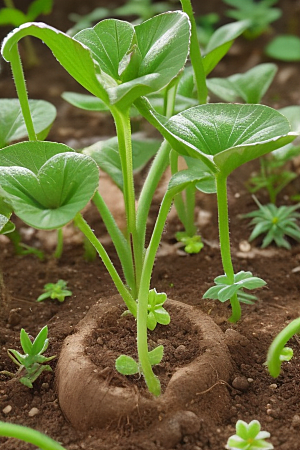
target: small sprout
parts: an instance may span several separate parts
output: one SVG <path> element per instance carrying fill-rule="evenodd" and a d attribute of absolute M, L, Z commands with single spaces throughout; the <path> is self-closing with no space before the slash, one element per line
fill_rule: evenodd
<path fill-rule="evenodd" d="M 296 222 L 296 221 L 300 216 L 295 210 L 299 208 L 300 204 L 289 206 L 283 206 L 277 207 L 273 204 L 261 205 L 258 200 L 254 197 L 259 209 L 251 212 L 242 216 L 244 218 L 252 217 L 250 224 L 255 226 L 250 236 L 249 241 L 253 240 L 261 234 L 266 234 L 262 243 L 262 248 L 266 248 L 273 240 L 278 247 L 283 247 L 287 249 L 291 248 L 290 244 L 283 236 L 288 236 L 300 242 L 300 229 Z"/>
<path fill-rule="evenodd" d="M 185 247 L 184 248 L 185 252 L 191 254 L 195 254 L 200 252 L 204 245 L 201 239 L 201 236 L 197 235 L 192 236 L 188 236 L 186 232 L 178 232 L 177 234 L 176 232 L 176 237 L 177 241 L 182 243 Z"/>
<path fill-rule="evenodd" d="M 157 293 L 155 288 L 149 291 L 148 300 L 148 309 L 147 326 L 152 332 L 158 323 L 164 325 L 168 325 L 170 322 L 170 316 L 168 312 L 162 306 L 167 299 L 167 295 L 164 293 Z"/>
<path fill-rule="evenodd" d="M 115 366 L 116 370 L 120 373 L 124 375 L 133 375 L 142 373 L 142 369 L 140 365 L 132 357 L 125 355 L 121 355 L 116 359 Z M 159 346 L 149 352 L 148 351 L 148 356 L 151 366 L 159 364 L 162 361 L 164 349 L 162 345 Z"/>
<path fill-rule="evenodd" d="M 214 281 L 216 285 L 208 289 L 202 298 L 207 298 L 224 302 L 230 299 L 233 295 L 237 294 L 240 301 L 247 303 L 247 300 L 255 300 L 254 298 L 250 298 L 243 291 L 244 288 L 249 290 L 258 288 L 262 287 L 267 284 L 265 281 L 257 277 L 253 277 L 251 272 L 241 271 L 234 275 L 234 282 L 230 283 L 226 275 L 218 276 Z"/>
<path fill-rule="evenodd" d="M 68 283 L 61 279 L 56 283 L 48 283 L 44 286 L 44 290 L 45 292 L 38 297 L 37 302 L 43 301 L 47 298 L 56 299 L 60 302 L 64 302 L 65 298 L 65 297 L 73 295 L 72 294 L 71 290 L 66 289 Z"/>
<path fill-rule="evenodd" d="M 231 436 L 227 442 L 226 448 L 229 450 L 257 450 L 261 449 L 270 450 L 274 449 L 273 445 L 264 440 L 270 438 L 270 433 L 265 431 L 261 431 L 261 426 L 258 420 L 253 420 L 248 424 L 242 420 L 238 420 L 236 424 L 236 435 Z"/>
<path fill-rule="evenodd" d="M 47 349 L 49 342 L 47 336 L 49 327 L 45 326 L 41 330 L 35 339 L 33 343 L 32 343 L 28 334 L 24 329 L 21 329 L 20 336 L 20 341 L 24 354 L 21 353 L 13 349 L 8 349 L 8 354 L 12 361 L 20 367 L 15 374 L 5 371 L 0 372 L 13 377 L 20 375 L 24 371 L 24 376 L 20 377 L 20 382 L 29 388 L 33 388 L 33 383 L 43 371 L 52 371 L 51 367 L 43 364 L 55 358 L 57 356 L 46 357 L 42 355 Z"/>

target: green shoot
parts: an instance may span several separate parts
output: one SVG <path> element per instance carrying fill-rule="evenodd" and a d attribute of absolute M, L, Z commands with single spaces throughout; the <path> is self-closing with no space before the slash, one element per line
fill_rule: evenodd
<path fill-rule="evenodd" d="M 285 327 L 275 338 L 271 344 L 268 351 L 266 364 L 268 368 L 270 375 L 275 378 L 279 376 L 281 367 L 281 363 L 284 361 L 288 361 L 292 358 L 293 354 L 293 350 L 289 347 L 285 347 L 286 343 L 290 340 L 292 336 L 299 333 L 300 329 L 300 318 L 297 318 Z"/>
<path fill-rule="evenodd" d="M 61 279 L 54 283 L 49 283 L 45 284 L 44 289 L 45 292 L 38 297 L 37 302 L 40 302 L 48 298 L 55 299 L 56 299 L 60 302 L 64 302 L 65 298 L 72 295 L 71 291 L 67 289 L 67 284 L 68 283 Z"/>
<path fill-rule="evenodd" d="M 41 450 L 67 450 L 64 448 L 60 444 L 44 434 L 31 428 L 23 426 L 0 421 L 0 436 L 18 439 L 24 442 L 30 443 L 36 446 Z"/>
<path fill-rule="evenodd" d="M 259 449 L 270 450 L 274 449 L 273 445 L 264 440 L 270 438 L 270 433 L 265 431 L 261 431 L 261 426 L 259 420 L 253 420 L 248 424 L 242 420 L 238 420 L 236 424 L 236 434 L 230 437 L 227 442 L 226 448 L 229 450 L 257 450 Z"/>
<path fill-rule="evenodd" d="M 49 327 L 45 326 L 41 330 L 33 342 L 32 343 L 29 336 L 24 329 L 21 329 L 20 336 L 20 341 L 24 354 L 22 354 L 16 350 L 12 349 L 8 349 L 8 355 L 19 368 L 15 374 L 5 371 L 0 372 L 13 377 L 21 375 L 20 382 L 29 388 L 33 387 L 33 382 L 40 376 L 43 371 L 52 371 L 51 367 L 45 363 L 50 361 L 57 356 L 46 357 L 42 355 L 47 349 L 49 342 L 47 336 Z"/>
<path fill-rule="evenodd" d="M 283 247 L 289 250 L 291 247 L 290 243 L 285 238 L 286 235 L 299 242 L 300 242 L 300 228 L 296 222 L 300 215 L 296 210 L 300 208 L 300 204 L 289 206 L 283 206 L 277 207 L 273 204 L 261 205 L 259 201 L 254 196 L 254 199 L 260 209 L 242 215 L 243 218 L 252 218 L 249 226 L 255 226 L 249 238 L 250 242 L 262 234 L 266 234 L 260 247 L 265 248 L 271 244 L 273 240 L 278 247 Z"/>

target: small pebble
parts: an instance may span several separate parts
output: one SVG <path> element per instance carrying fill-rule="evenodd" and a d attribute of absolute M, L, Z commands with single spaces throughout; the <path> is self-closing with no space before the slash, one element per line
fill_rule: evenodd
<path fill-rule="evenodd" d="M 4 409 L 3 407 L 3 410 L 2 410 L 4 414 L 8 414 L 12 411 L 12 407 L 11 405 L 7 405 Z"/>
<path fill-rule="evenodd" d="M 292 427 L 295 428 L 300 428 L 300 416 L 297 414 L 293 416 L 292 421 Z"/>
<path fill-rule="evenodd" d="M 28 415 L 29 417 L 33 417 L 37 415 L 38 413 L 39 415 L 39 409 L 35 407 L 33 407 L 28 413 Z"/>
<path fill-rule="evenodd" d="M 269 388 L 275 390 L 273 389 L 277 389 L 277 384 L 273 383 L 274 384 L 269 385 Z"/>
<path fill-rule="evenodd" d="M 178 359 L 183 359 L 185 357 L 187 349 L 186 348 L 184 345 L 180 345 L 175 349 L 174 354 L 175 358 Z"/>
<path fill-rule="evenodd" d="M 246 377 L 240 376 L 238 376 L 233 380 L 232 385 L 235 389 L 237 389 L 241 391 L 247 391 L 249 387 L 249 383 Z"/>
<path fill-rule="evenodd" d="M 244 240 L 239 243 L 239 250 L 242 252 L 246 252 L 244 253 L 250 252 L 251 248 L 251 246 L 249 242 L 245 240 Z"/>

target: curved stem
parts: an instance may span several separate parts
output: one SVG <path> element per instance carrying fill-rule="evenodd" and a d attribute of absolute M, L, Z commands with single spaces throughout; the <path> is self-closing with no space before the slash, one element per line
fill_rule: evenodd
<path fill-rule="evenodd" d="M 187 221 L 186 230 L 188 234 L 189 237 L 193 237 L 196 233 L 197 229 L 195 225 L 195 213 L 196 193 L 196 189 L 194 185 L 191 185 L 186 188 L 186 209 Z"/>
<path fill-rule="evenodd" d="M 117 225 L 113 216 L 109 210 L 105 202 L 99 192 L 97 191 L 92 199 L 99 212 L 107 230 L 111 238 L 114 245 L 122 266 L 123 271 L 126 281 L 132 292 L 133 297 L 136 298 L 137 294 L 135 291 L 135 282 L 134 269 L 132 257 L 131 249 L 127 241 L 121 231 Z"/>
<path fill-rule="evenodd" d="M 197 36 L 196 24 L 190 0 L 180 0 L 181 2 L 183 11 L 188 15 L 191 25 L 191 34 L 190 53 L 190 57 L 192 65 L 194 70 L 195 78 L 197 89 L 199 104 L 206 104 L 207 102 L 208 92 L 206 84 L 206 77 L 203 64 L 200 48 Z"/>
<path fill-rule="evenodd" d="M 174 204 L 179 218 L 183 225 L 186 231 L 187 227 L 187 214 L 185 205 L 182 194 L 180 191 L 174 198 Z M 173 175 L 178 172 L 178 158 L 179 154 L 175 151 L 171 149 L 170 156 L 170 162 L 171 174 Z"/>
<path fill-rule="evenodd" d="M 79 212 L 75 217 L 74 222 L 75 224 L 82 232 L 95 248 L 97 252 L 102 260 L 112 279 L 118 291 L 122 297 L 125 303 L 129 310 L 135 318 L 137 315 L 137 305 L 127 288 L 124 285 L 121 279 L 103 246 L 97 238 L 87 223 L 83 218 Z"/>
<path fill-rule="evenodd" d="M 11 49 L 11 58 L 10 62 L 12 70 L 14 80 L 21 107 L 22 112 L 27 130 L 28 134 L 29 140 L 36 141 L 37 137 L 35 132 L 30 110 L 25 80 L 20 57 L 17 44 L 15 44 Z"/>
<path fill-rule="evenodd" d="M 266 364 L 267 364 L 269 372 L 275 379 L 280 373 L 281 365 L 280 356 L 283 349 L 285 345 L 291 337 L 300 331 L 300 318 L 297 318 L 285 327 L 275 338 L 271 344 L 268 351 L 267 360 Z"/>
<path fill-rule="evenodd" d="M 0 436 L 8 437 L 12 437 L 32 444 L 36 446 L 42 450 L 67 450 L 64 448 L 60 444 L 49 437 L 33 429 L 23 426 L 0 421 Z"/>
<path fill-rule="evenodd" d="M 228 279 L 229 283 L 234 284 L 234 271 L 231 256 L 230 246 L 229 225 L 228 207 L 227 198 L 227 177 L 219 173 L 216 177 L 217 197 L 218 209 L 219 237 L 220 241 L 220 247 L 223 269 Z M 232 314 L 228 321 L 234 322 L 238 321 L 241 316 L 241 307 L 236 294 L 230 299 L 232 310 Z"/>
<path fill-rule="evenodd" d="M 138 298 L 137 317 L 137 344 L 139 360 L 146 383 L 150 392 L 157 396 L 160 395 L 160 383 L 158 379 L 154 374 L 148 357 L 147 328 L 148 300 L 149 291 L 152 272 L 156 254 L 169 210 L 172 202 L 172 196 L 167 193 L 162 202 L 156 222 L 150 242 L 146 252 L 143 267 Z"/>

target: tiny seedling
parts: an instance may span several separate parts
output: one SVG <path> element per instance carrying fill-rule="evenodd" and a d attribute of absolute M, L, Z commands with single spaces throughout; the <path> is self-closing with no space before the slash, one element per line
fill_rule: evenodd
<path fill-rule="evenodd" d="M 270 438 L 270 433 L 265 431 L 261 431 L 261 426 L 259 420 L 253 420 L 248 424 L 242 420 L 238 420 L 236 424 L 236 434 L 230 437 L 227 442 L 226 449 L 231 450 L 260 450 L 258 449 L 270 450 L 274 449 L 273 445 L 264 440 Z"/>
<path fill-rule="evenodd" d="M 279 376 L 282 362 L 290 360 L 293 356 L 293 350 L 289 347 L 285 347 L 288 341 L 296 334 L 300 333 L 300 318 L 297 318 L 285 327 L 275 338 L 271 344 L 268 351 L 266 364 L 268 368 L 270 375 L 275 378 Z"/>
<path fill-rule="evenodd" d="M 283 247 L 289 250 L 291 247 L 290 243 L 285 238 L 287 235 L 300 243 L 300 228 L 296 222 L 300 217 L 300 213 L 295 211 L 300 208 L 300 203 L 292 206 L 283 206 L 277 207 L 273 204 L 262 205 L 254 196 L 254 199 L 259 208 L 258 210 L 252 211 L 241 216 L 244 218 L 252 218 L 250 226 L 254 225 L 254 228 L 249 238 L 250 242 L 262 234 L 266 234 L 263 240 L 261 248 L 265 248 L 273 242 L 273 240 L 278 247 Z"/>
<path fill-rule="evenodd" d="M 200 235 L 193 235 L 191 238 L 186 231 L 182 232 L 177 232 L 175 236 L 178 242 L 182 243 L 184 247 L 185 252 L 191 254 L 195 254 L 199 253 L 202 249 L 204 245 L 203 243 Z"/>
<path fill-rule="evenodd" d="M 44 289 L 45 292 L 38 297 L 37 302 L 43 301 L 44 300 L 48 298 L 55 299 L 56 299 L 60 302 L 64 302 L 65 298 L 72 295 L 71 291 L 67 289 L 67 284 L 68 283 L 61 279 L 54 283 L 49 283 L 45 284 Z"/>
<path fill-rule="evenodd" d="M 31 428 L 20 425 L 0 421 L 0 436 L 9 438 L 13 438 L 32 444 L 41 450 L 67 450 L 57 442 L 52 439 L 46 435 L 38 431 Z"/>
<path fill-rule="evenodd" d="M 48 331 L 48 327 L 44 326 L 32 343 L 28 333 L 23 329 L 21 329 L 20 336 L 20 341 L 24 354 L 22 354 L 16 350 L 12 349 L 7 350 L 9 356 L 15 364 L 19 366 L 18 371 L 14 374 L 7 371 L 3 371 L 0 373 L 14 377 L 25 373 L 20 379 L 21 383 L 30 388 L 33 388 L 33 382 L 40 376 L 43 371 L 52 371 L 51 367 L 45 363 L 52 360 L 57 356 L 46 357 L 42 354 L 47 350 L 49 342 L 47 337 Z"/>
<path fill-rule="evenodd" d="M 269 24 L 281 17 L 282 11 L 278 8 L 272 8 L 272 5 L 276 4 L 279 0 L 262 0 L 258 2 L 254 0 L 222 0 L 227 4 L 236 9 L 226 11 L 226 15 L 237 20 L 247 19 L 249 22 L 249 26 L 244 34 L 246 38 L 253 39 L 259 36 L 263 33 L 269 31 Z"/>

